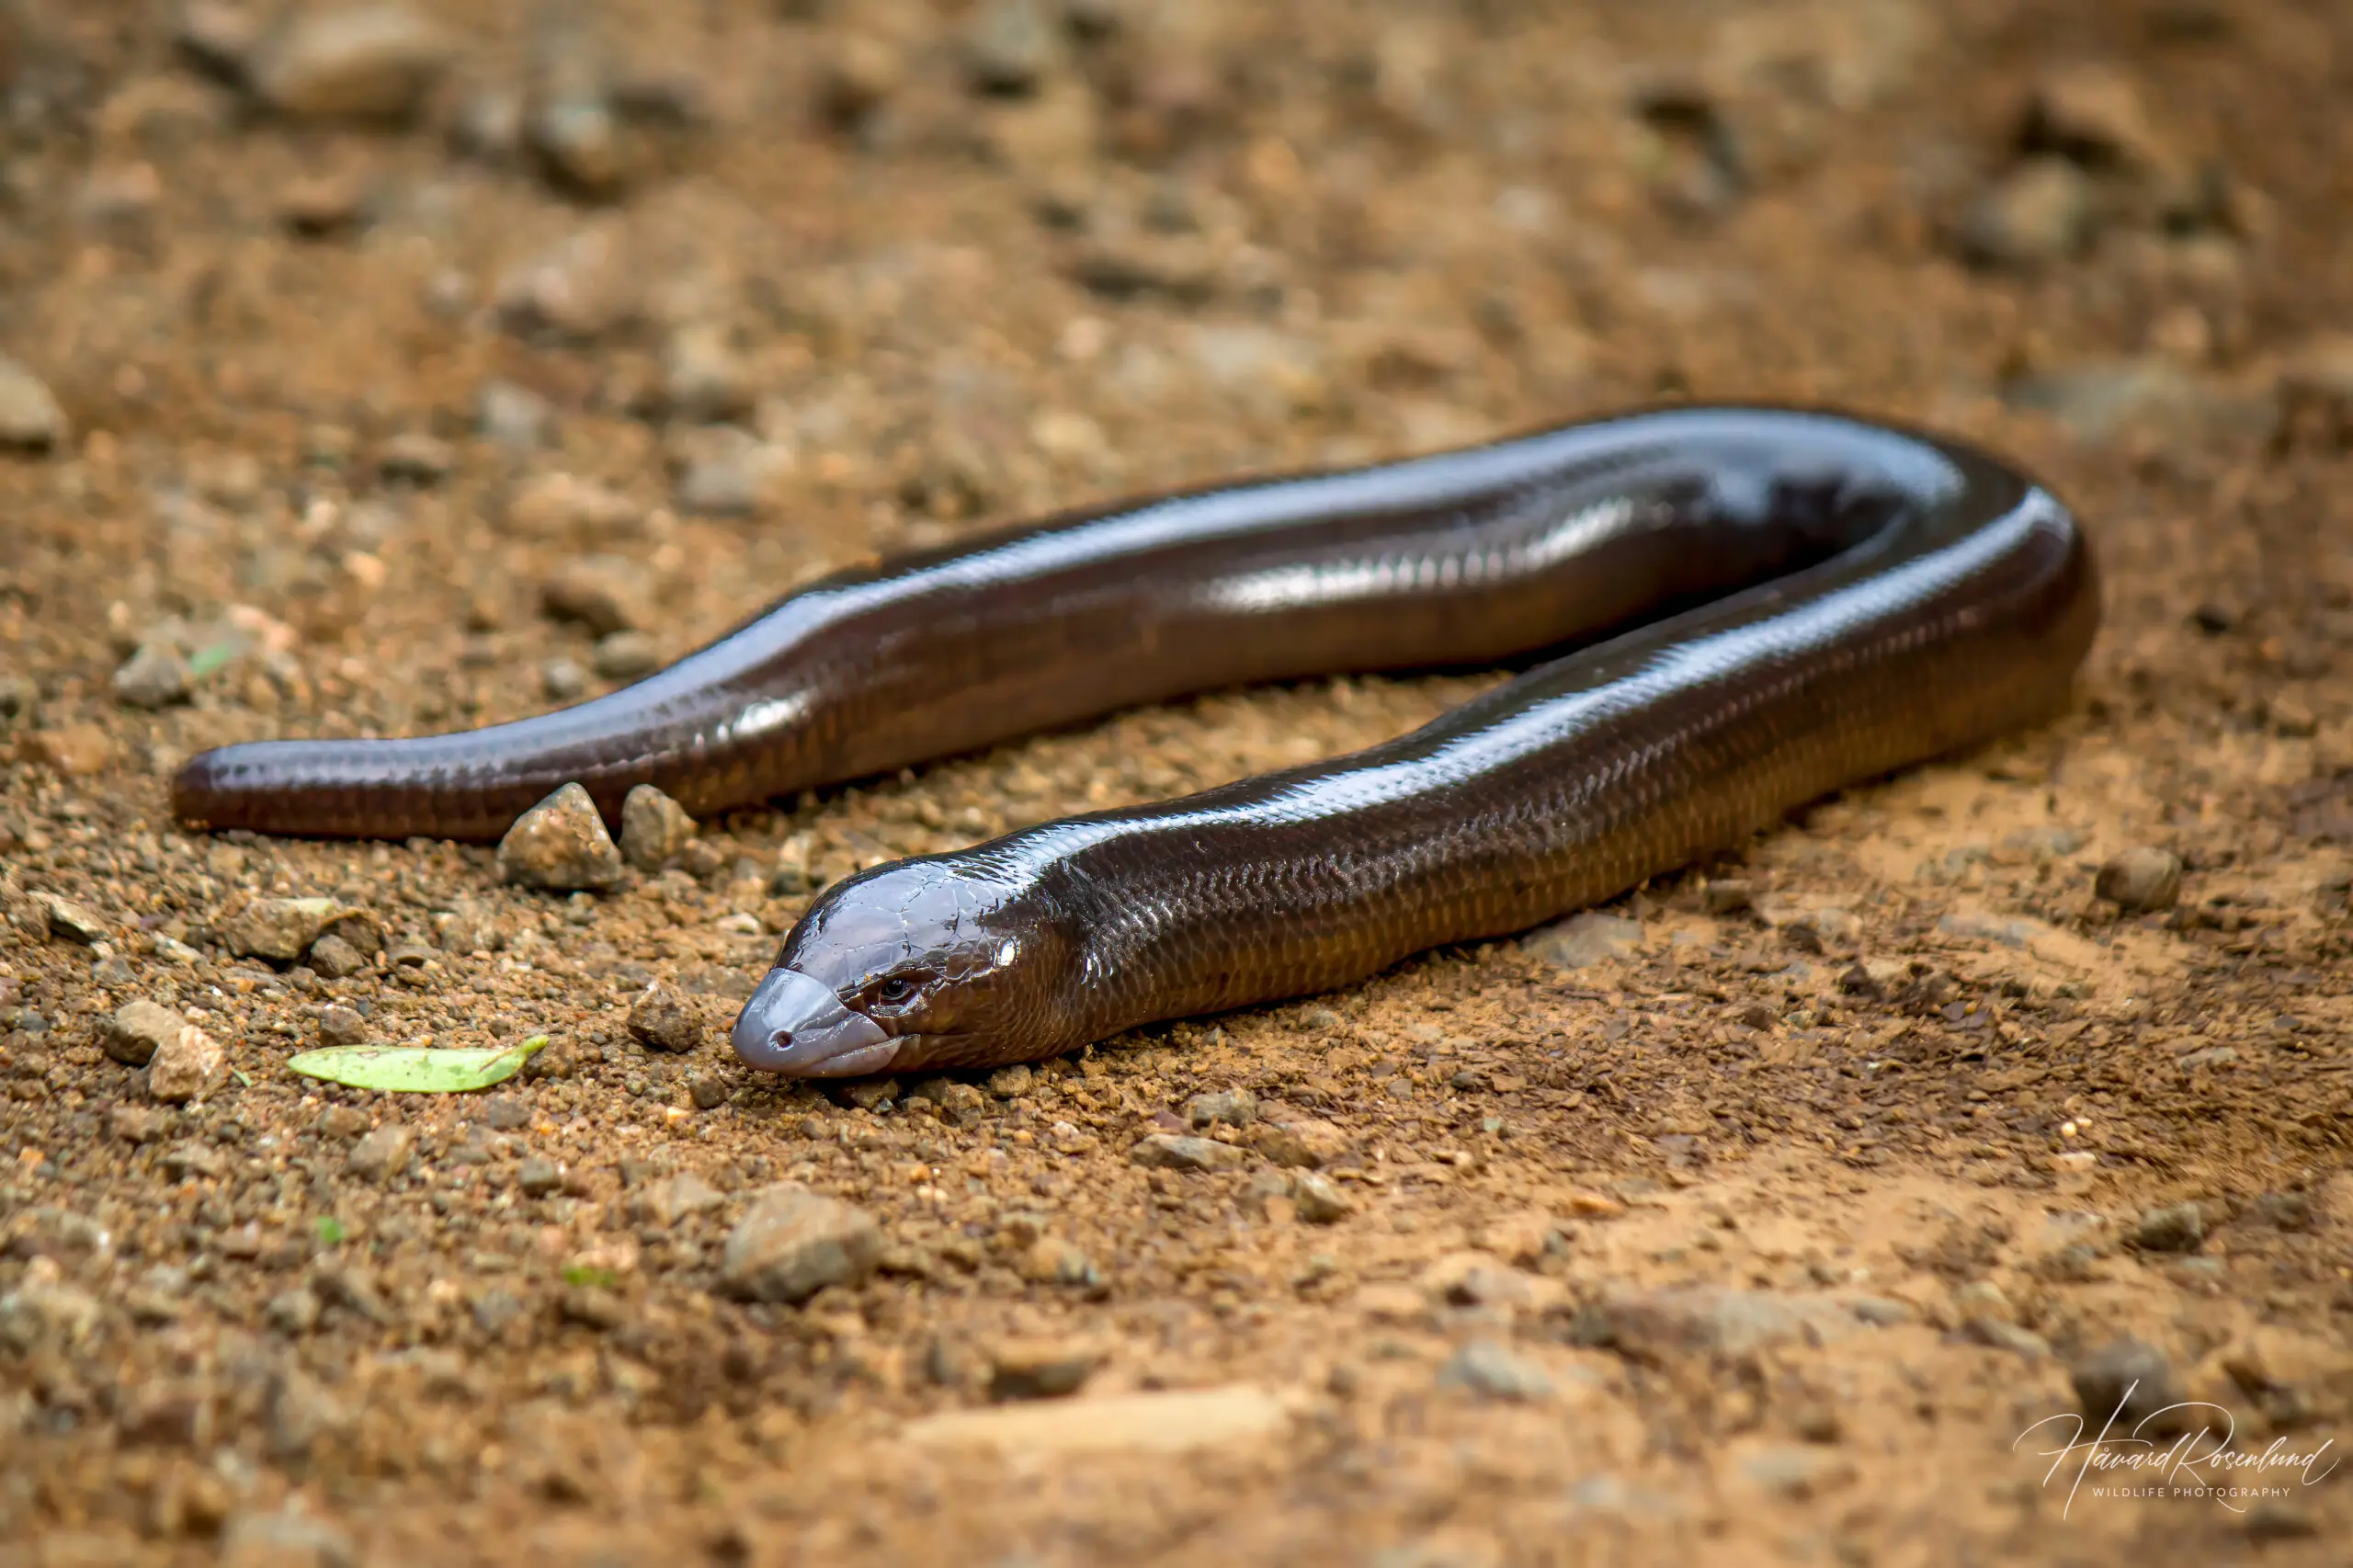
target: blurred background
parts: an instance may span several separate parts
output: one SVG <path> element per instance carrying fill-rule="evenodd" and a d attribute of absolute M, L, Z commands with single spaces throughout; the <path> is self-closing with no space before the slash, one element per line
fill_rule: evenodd
<path fill-rule="evenodd" d="M 2168 462 L 2344 415 L 2348 279 L 2341 248 L 2348 122 L 2344 8 L 2290 0 L 1802 0 L 1777 4 L 1155 5 L 1141 0 L 484 6 L 9 3 L 0 18 L 6 150 L 0 201 L 0 437 L 21 457 L 0 470 L 0 603 L 11 723 L 134 721 L 113 742 L 171 757 L 280 722 L 390 729 L 506 715 L 638 676 L 824 566 L 1057 504 L 1255 469 L 1363 460 L 1664 398 L 1821 400 L 1940 423 L 2063 470 L 2117 454 Z"/>

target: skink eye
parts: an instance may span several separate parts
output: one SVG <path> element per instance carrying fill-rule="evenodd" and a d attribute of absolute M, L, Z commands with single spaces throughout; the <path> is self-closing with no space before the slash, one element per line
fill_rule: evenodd
<path fill-rule="evenodd" d="M 875 989 L 874 994 L 876 1001 L 888 1006 L 899 1006 L 914 999 L 919 989 L 912 981 L 900 977 L 892 977 L 881 982 Z"/>

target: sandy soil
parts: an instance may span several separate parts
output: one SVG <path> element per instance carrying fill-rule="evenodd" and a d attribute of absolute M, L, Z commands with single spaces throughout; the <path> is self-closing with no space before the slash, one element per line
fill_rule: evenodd
<path fill-rule="evenodd" d="M 2306 0 L 1378 5 L 1011 0 L 321 12 L 309 32 L 233 8 L 14 2 L 0 23 L 0 1563 L 1283 1562 L 1437 1568 L 1579 1562 L 2343 1562 L 2353 1507 L 2338 1442 L 2353 1415 L 2347 881 L 2353 881 L 2353 348 L 2351 12 Z M 1682 396 L 1816 399 L 1933 422 L 2015 455 L 2075 504 L 2097 540 L 2109 612 L 2072 710 L 2046 729 L 1848 796 L 1554 938 L 1435 953 L 1348 993 L 1122 1039 L 1032 1072 L 820 1093 L 753 1081 L 715 1034 L 819 881 L 1086 806 L 1153 798 L 1396 733 L 1483 683 L 1351 678 L 1202 699 L 706 824 L 670 866 L 571 898 L 503 886 L 486 849 L 189 838 L 169 823 L 164 779 L 194 749 L 244 736 L 427 731 L 536 710 L 686 650 L 823 568 L 1046 506 L 1251 470 L 1375 457 Z M 462 1044 L 555 1042 L 493 1095 L 394 1099 L 319 1085 L 282 1063 L 319 1038 Z M 341 952 L 241 955 L 261 901 L 301 895 L 356 910 Z M 2177 897 L 2127 914 L 2095 881 L 2114 858 L 2181 868 Z M 629 1024 L 649 983 L 684 1002 L 690 1051 L 650 1051 Z M 155 1062 L 135 1044 L 139 1001 L 173 1011 Z"/>

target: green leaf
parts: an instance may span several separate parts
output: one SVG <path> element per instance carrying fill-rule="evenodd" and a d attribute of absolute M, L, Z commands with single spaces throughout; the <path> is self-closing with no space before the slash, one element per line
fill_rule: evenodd
<path fill-rule="evenodd" d="M 348 1233 L 346 1226 L 335 1216 L 320 1216 L 314 1222 L 314 1229 L 320 1243 L 328 1245 L 339 1244 L 347 1238 Z"/>
<path fill-rule="evenodd" d="M 200 680 L 218 671 L 234 659 L 243 650 L 235 640 L 212 643 L 198 651 L 188 660 L 191 680 Z"/>
<path fill-rule="evenodd" d="M 512 1077 L 534 1053 L 547 1045 L 549 1037 L 538 1034 L 510 1048 L 339 1047 L 304 1052 L 289 1059 L 287 1065 L 299 1074 L 348 1085 L 392 1093 L 458 1093 L 487 1088 Z"/>
<path fill-rule="evenodd" d="M 618 1283 L 618 1275 L 610 1268 L 583 1265 L 571 1265 L 562 1270 L 563 1280 L 568 1286 L 614 1288 Z"/>

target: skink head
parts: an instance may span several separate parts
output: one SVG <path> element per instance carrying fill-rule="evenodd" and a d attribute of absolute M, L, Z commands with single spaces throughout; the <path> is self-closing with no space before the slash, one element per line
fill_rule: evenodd
<path fill-rule="evenodd" d="M 1069 1002 L 1074 952 L 1062 924 L 1040 909 L 1036 897 L 945 856 L 879 866 L 828 890 L 793 930 L 736 1022 L 731 1038 L 739 1058 L 756 1069 L 798 1077 L 839 1077 L 928 1067 L 970 1066 L 1038 1059 L 1083 1044 Z"/>

